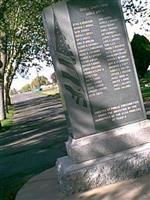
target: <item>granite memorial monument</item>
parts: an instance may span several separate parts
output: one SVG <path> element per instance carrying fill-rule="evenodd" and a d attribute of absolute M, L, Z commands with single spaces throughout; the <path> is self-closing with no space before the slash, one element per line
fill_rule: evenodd
<path fill-rule="evenodd" d="M 99 186 L 134 177 L 138 174 L 149 173 L 150 145 L 149 146 L 150 138 L 150 124 L 146 117 L 136 71 L 127 33 L 119 0 L 81 0 L 69 0 L 67 1 L 62 1 L 45 9 L 43 13 L 43 19 L 48 39 L 51 54 L 59 82 L 61 93 L 64 100 L 64 105 L 66 108 L 66 117 L 68 122 L 69 138 L 66 145 L 68 156 L 58 159 L 57 166 L 59 180 L 62 190 L 67 193 L 82 191 Z"/>

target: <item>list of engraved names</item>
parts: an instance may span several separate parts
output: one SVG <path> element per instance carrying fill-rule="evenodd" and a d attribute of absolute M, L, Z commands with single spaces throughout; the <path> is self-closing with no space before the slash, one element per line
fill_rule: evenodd
<path fill-rule="evenodd" d="M 80 5 L 76 14 L 77 16 L 73 15 L 73 11 L 69 8 L 73 31 L 77 48 L 83 74 L 88 95 L 90 100 L 94 118 L 96 123 L 101 122 L 106 120 L 117 121 L 124 120 L 124 122 L 128 121 L 129 114 L 134 119 L 134 113 L 141 112 L 142 109 L 135 76 L 132 62 L 129 50 L 124 31 L 121 14 L 116 14 L 112 7 L 113 3 L 110 1 L 101 1 L 100 3 L 96 3 L 88 1 L 84 6 Z M 136 89 L 137 93 L 133 97 L 128 96 L 133 93 Z M 101 106 L 97 106 L 98 98 Z M 120 96 L 125 97 L 120 99 Z"/>

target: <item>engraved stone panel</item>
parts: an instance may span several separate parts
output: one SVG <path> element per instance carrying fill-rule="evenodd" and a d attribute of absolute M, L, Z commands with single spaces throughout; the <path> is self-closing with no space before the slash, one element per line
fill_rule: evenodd
<path fill-rule="evenodd" d="M 46 9 L 44 13 L 44 21 L 49 41 L 50 47 L 61 89 L 65 100 L 70 128 L 73 138 L 78 138 L 110 130 L 131 123 L 137 122 L 146 119 L 142 100 L 130 46 L 128 39 L 121 8 L 118 0 L 81 0 L 83 1 L 73 0 L 71 1 L 64 1 Z"/>

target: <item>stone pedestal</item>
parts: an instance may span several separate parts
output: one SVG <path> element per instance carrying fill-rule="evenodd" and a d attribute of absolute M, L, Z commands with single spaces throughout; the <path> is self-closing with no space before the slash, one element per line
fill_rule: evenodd
<path fill-rule="evenodd" d="M 71 194 L 77 192 L 83 191 L 97 187 L 132 178 L 135 178 L 144 174 L 149 173 L 150 169 L 150 136 L 149 138 L 150 130 L 150 122 L 147 120 L 141 122 L 115 129 L 108 132 L 102 134 L 98 134 L 75 140 L 71 140 L 66 143 L 68 154 L 68 156 L 58 159 L 57 163 L 58 177 L 61 189 L 61 190 L 67 194 Z"/>

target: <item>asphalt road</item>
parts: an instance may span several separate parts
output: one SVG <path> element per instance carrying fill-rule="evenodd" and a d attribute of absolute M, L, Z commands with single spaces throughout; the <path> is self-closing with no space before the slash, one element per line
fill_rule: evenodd
<path fill-rule="evenodd" d="M 34 175 L 43 171 L 55 165 L 57 158 L 62 156 L 66 154 L 65 149 L 65 145 L 64 143 L 67 139 L 67 128 L 64 114 L 60 100 L 58 96 L 53 97 L 47 96 L 40 96 L 36 94 L 32 93 L 25 93 L 13 97 L 13 101 L 15 108 L 14 122 L 14 126 L 8 131 L 4 133 L 0 133 L 0 200 L 8 200 L 14 199 L 15 194 L 20 187 L 30 178 Z"/>

